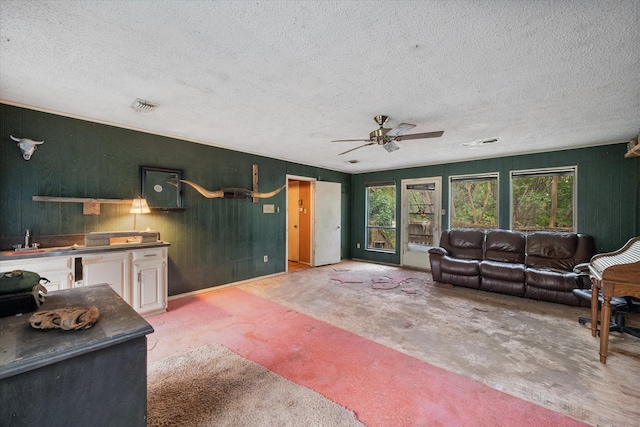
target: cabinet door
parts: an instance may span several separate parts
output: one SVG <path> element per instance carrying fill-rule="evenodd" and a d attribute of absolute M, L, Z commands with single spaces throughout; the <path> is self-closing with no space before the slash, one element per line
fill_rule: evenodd
<path fill-rule="evenodd" d="M 130 273 L 131 252 L 127 251 L 119 252 L 104 253 L 99 255 L 87 256 L 82 258 L 83 274 L 83 286 L 107 283 L 128 303 L 131 304 L 132 300 L 129 275 Z"/>
<path fill-rule="evenodd" d="M 49 280 L 49 283 L 44 284 L 44 285 L 48 292 L 53 291 L 67 289 L 71 288 L 73 283 L 73 272 L 66 270 L 53 270 L 55 271 L 44 272 L 44 274 L 39 274 L 43 277 Z"/>
<path fill-rule="evenodd" d="M 74 278 L 72 267 L 73 265 L 73 257 L 63 256 L 61 257 L 50 257 L 26 259 L 16 259 L 9 261 L 0 262 L 0 272 L 4 272 L 18 270 L 31 271 L 37 273 L 42 277 L 48 279 L 50 282 L 44 285 L 47 291 L 52 291 L 71 288 Z"/>
<path fill-rule="evenodd" d="M 133 268 L 134 273 L 133 276 L 134 285 L 133 304 L 134 309 L 141 314 L 146 315 L 155 314 L 166 311 L 166 262 L 162 260 L 157 261 L 135 262 Z"/>
<path fill-rule="evenodd" d="M 166 249 L 150 249 L 146 250 L 136 250 L 133 254 L 133 306 L 136 311 L 143 315 L 148 315 L 157 314 L 166 311 L 167 301 L 167 266 Z"/>

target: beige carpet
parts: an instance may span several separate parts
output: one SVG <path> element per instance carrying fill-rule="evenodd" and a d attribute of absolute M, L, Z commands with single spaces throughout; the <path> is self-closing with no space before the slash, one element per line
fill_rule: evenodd
<path fill-rule="evenodd" d="M 240 356 L 217 344 L 211 344 L 192 351 L 159 361 L 148 367 L 148 426 L 262 426 L 364 426 L 356 418 L 354 413 L 309 389 L 289 381 L 259 365 Z"/>

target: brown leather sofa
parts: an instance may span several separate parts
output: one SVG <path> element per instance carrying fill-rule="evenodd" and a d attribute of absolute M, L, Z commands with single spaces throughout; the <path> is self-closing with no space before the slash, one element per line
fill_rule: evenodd
<path fill-rule="evenodd" d="M 547 232 L 534 232 L 527 234 L 515 231 L 505 230 L 447 230 L 442 232 L 440 246 L 429 250 L 432 274 L 435 281 L 476 289 L 577 306 L 581 305 L 581 301 L 571 292 L 576 286 L 576 273 L 572 270 L 577 264 L 588 262 L 595 252 L 594 237 L 582 234 Z"/>

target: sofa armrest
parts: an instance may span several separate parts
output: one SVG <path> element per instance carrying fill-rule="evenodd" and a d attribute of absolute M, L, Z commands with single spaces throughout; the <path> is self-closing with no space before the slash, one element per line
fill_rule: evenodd
<path fill-rule="evenodd" d="M 443 258 L 450 254 L 447 250 L 441 247 L 435 247 L 428 250 L 431 268 L 432 276 L 435 281 L 442 281 L 442 275 L 441 262 Z"/>
<path fill-rule="evenodd" d="M 442 256 L 446 256 L 449 255 L 449 252 L 445 249 L 441 247 L 435 247 L 428 250 L 428 251 L 430 255 Z"/>
<path fill-rule="evenodd" d="M 587 263 L 581 263 L 576 265 L 573 269 L 573 271 L 576 275 L 576 284 L 579 289 L 589 289 L 591 286 L 589 271 L 589 267 L 590 263 L 586 262 Z"/>
<path fill-rule="evenodd" d="M 589 274 L 589 267 L 590 263 L 588 262 L 584 262 L 586 263 L 581 263 L 576 265 L 573 269 L 574 273 L 579 274 Z"/>

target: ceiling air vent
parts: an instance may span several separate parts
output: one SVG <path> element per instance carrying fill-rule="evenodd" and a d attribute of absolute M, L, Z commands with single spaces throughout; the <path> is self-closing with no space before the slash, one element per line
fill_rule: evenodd
<path fill-rule="evenodd" d="M 140 112 L 144 112 L 146 113 L 151 112 L 157 108 L 158 104 L 151 103 L 151 102 L 140 99 L 136 99 L 130 106 L 130 108 Z"/>
<path fill-rule="evenodd" d="M 478 147 L 476 146 L 488 145 L 493 144 L 498 142 L 498 138 L 491 138 L 487 139 L 482 139 L 469 142 L 462 143 L 461 145 L 465 146 Z"/>

